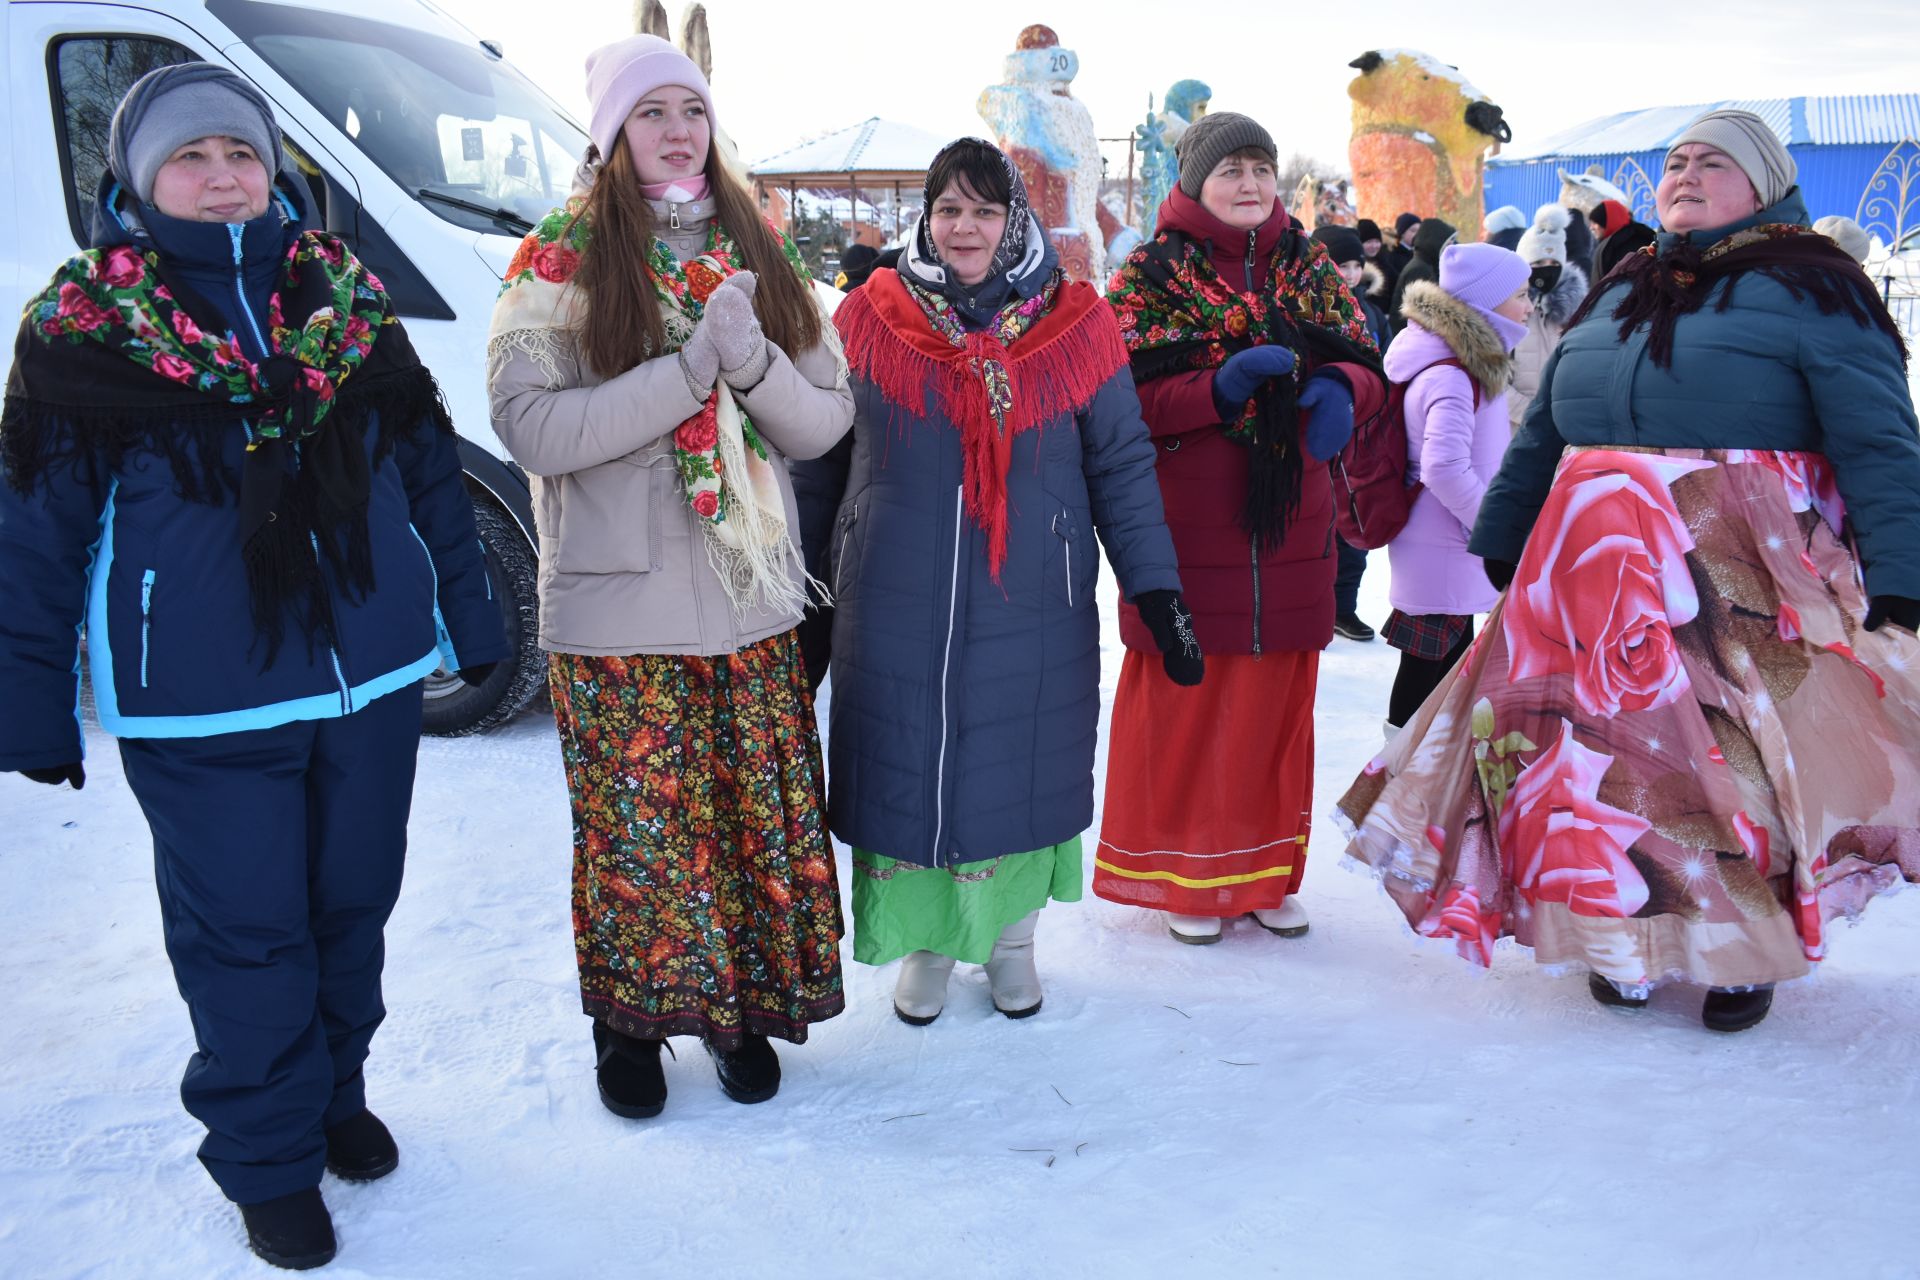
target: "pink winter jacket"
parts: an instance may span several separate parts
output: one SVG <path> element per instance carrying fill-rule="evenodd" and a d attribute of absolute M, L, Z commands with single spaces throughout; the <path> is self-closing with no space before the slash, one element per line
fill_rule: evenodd
<path fill-rule="evenodd" d="M 1486 613 L 1499 599 L 1478 558 L 1466 549 L 1486 489 L 1498 471 L 1511 434 L 1505 397 L 1512 370 L 1510 351 L 1526 333 L 1526 327 L 1456 299 L 1428 281 L 1409 287 L 1402 308 L 1409 322 L 1385 354 L 1385 372 L 1392 381 L 1409 383 L 1405 403 L 1410 469 L 1423 485 L 1405 527 L 1388 546 L 1391 571 L 1390 603 L 1408 615 Z M 1480 383 L 1479 405 L 1475 410 L 1473 381 Z M 1436 365 L 1452 356 L 1464 366 Z"/>

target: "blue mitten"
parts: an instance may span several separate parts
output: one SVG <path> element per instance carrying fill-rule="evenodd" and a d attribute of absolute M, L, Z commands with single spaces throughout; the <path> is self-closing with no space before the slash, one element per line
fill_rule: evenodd
<path fill-rule="evenodd" d="M 1301 409 L 1306 415 L 1305 446 L 1309 455 L 1317 461 L 1324 461 L 1340 451 L 1350 441 L 1354 428 L 1354 409 L 1351 391 L 1339 378 L 1329 376 L 1310 379 L 1301 390 L 1298 402 Z"/>
<path fill-rule="evenodd" d="M 1223 416 L 1235 416 L 1261 383 L 1265 379 L 1290 373 L 1295 363 L 1293 352 L 1283 345 L 1262 345 L 1243 350 L 1228 358 L 1213 375 L 1212 391 L 1217 407 L 1223 409 Z"/>

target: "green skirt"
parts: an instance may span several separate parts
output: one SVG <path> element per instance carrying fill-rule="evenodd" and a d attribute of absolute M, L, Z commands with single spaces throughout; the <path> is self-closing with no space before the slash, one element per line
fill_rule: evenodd
<path fill-rule="evenodd" d="M 1065 902 L 1079 901 L 1083 890 L 1081 841 L 1079 836 L 1052 847 L 943 868 L 925 868 L 854 848 L 853 905 L 856 962 L 881 965 L 914 951 L 927 950 L 970 963 L 985 964 L 1002 929 L 1045 905 L 1049 899 Z"/>

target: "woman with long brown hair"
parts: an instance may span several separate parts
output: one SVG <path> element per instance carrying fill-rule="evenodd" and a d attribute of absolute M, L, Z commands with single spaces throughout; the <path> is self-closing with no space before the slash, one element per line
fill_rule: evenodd
<path fill-rule="evenodd" d="M 667 1035 L 701 1036 L 732 1099 L 757 1103 L 777 1091 L 780 1067 L 767 1038 L 804 1043 L 809 1025 L 842 1010 L 839 895 L 822 810 L 824 781 L 812 704 L 795 633 L 807 589 L 786 460 L 824 454 L 847 430 L 854 412 L 844 362 L 792 245 L 767 225 L 716 154 L 711 96 L 699 67 L 663 39 L 638 35 L 597 50 L 586 60 L 594 152 L 582 172 L 586 189 L 540 223 L 515 256 L 493 319 L 488 366 L 495 431 L 534 480 L 540 539 L 540 631 L 573 805 L 573 914 L 585 1012 L 593 1018 L 600 1097 L 618 1115 L 643 1119 L 665 1106 L 659 1047 Z"/>

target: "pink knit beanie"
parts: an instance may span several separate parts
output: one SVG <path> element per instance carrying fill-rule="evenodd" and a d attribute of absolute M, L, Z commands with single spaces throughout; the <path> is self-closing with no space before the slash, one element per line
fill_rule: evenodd
<path fill-rule="evenodd" d="M 1471 243 L 1448 246 L 1440 255 L 1439 284 L 1442 290 L 1463 302 L 1489 312 L 1511 297 L 1528 282 L 1531 271 L 1528 261 L 1516 252 L 1490 243 Z"/>
<path fill-rule="evenodd" d="M 587 92 L 591 108 L 589 135 L 603 160 L 608 157 L 635 105 L 650 92 L 665 86 L 682 86 L 698 94 L 706 108 L 710 128 L 716 128 L 709 84 L 691 58 L 667 41 L 650 35 L 635 35 L 593 50 L 586 58 Z"/>

